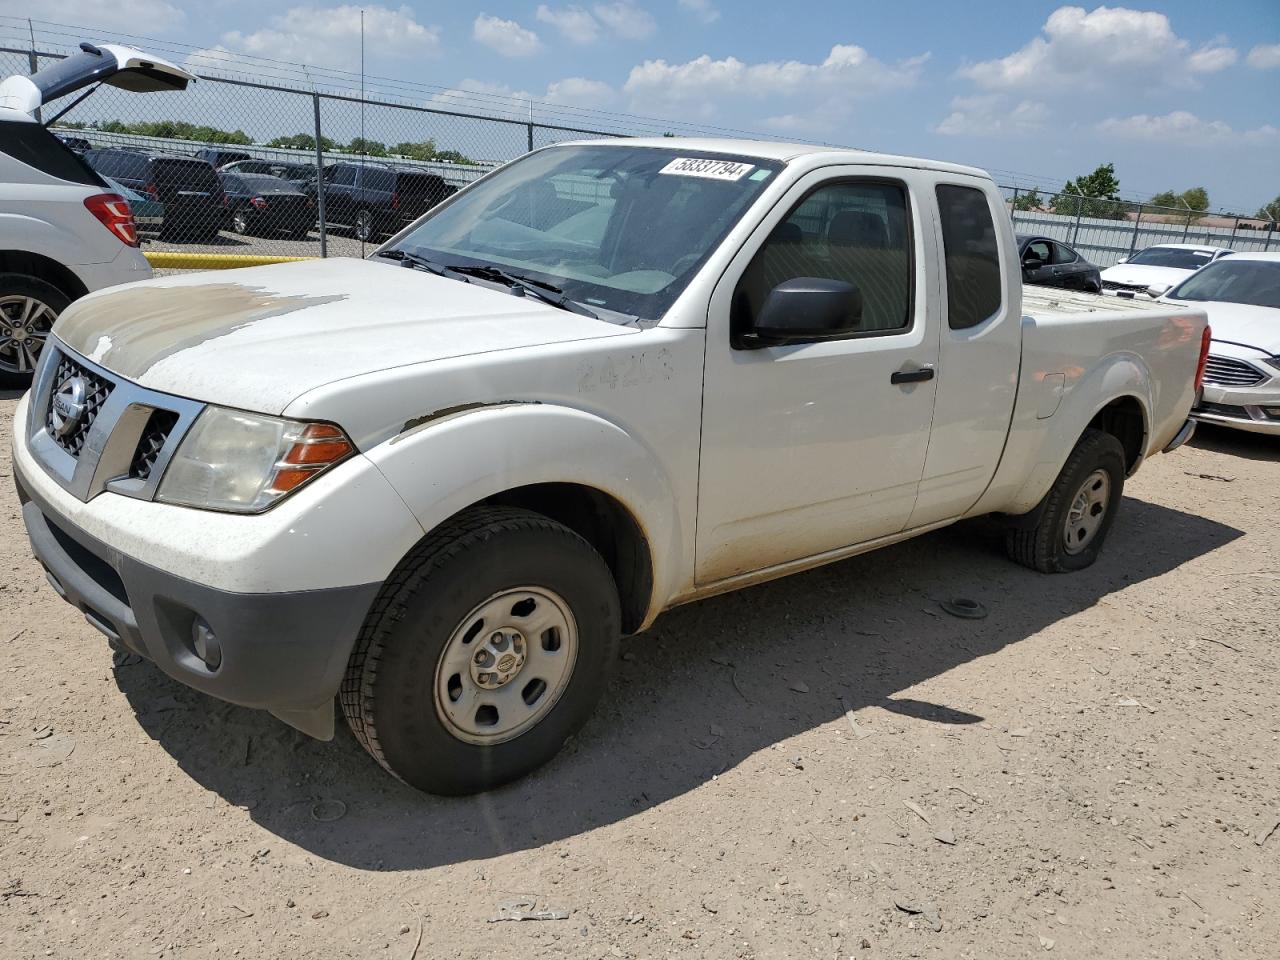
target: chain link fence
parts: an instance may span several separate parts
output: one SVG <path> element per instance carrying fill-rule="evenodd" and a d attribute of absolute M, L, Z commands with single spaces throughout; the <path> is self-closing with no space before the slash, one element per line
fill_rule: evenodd
<path fill-rule="evenodd" d="M 105 85 L 50 128 L 131 201 L 147 250 L 294 256 L 362 255 L 435 204 L 497 166 L 539 146 L 588 137 L 687 134 L 754 136 L 745 132 L 518 99 L 506 95 L 412 83 L 120 35 L 109 38 L 169 57 L 201 78 L 182 92 L 133 94 Z M 1221 214 L 1002 186 L 1016 232 L 1064 241 L 1102 268 L 1154 243 L 1200 243 L 1240 250 L 1280 249 L 1276 224 L 1241 215 Z M 31 72 L 74 52 L 84 32 L 76 28 L 0 16 L 0 77 Z M 43 108 L 46 119 L 55 116 L 69 104 L 60 101 Z"/>

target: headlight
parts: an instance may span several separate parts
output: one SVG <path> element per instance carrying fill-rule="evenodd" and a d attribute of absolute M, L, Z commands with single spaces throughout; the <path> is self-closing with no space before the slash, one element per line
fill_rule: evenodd
<path fill-rule="evenodd" d="M 1280 370 L 1280 355 L 1265 358 L 1264 362 L 1276 369 Z"/>
<path fill-rule="evenodd" d="M 330 424 L 300 422 L 212 406 L 205 409 L 182 441 L 167 469 L 156 495 L 159 501 L 206 509 L 244 513 L 260 513 L 318 474 L 349 456 L 356 449 L 340 428 Z"/>

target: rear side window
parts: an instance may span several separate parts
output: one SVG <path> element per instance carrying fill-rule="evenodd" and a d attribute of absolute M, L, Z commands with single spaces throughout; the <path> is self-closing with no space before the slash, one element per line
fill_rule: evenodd
<path fill-rule="evenodd" d="M 972 187 L 944 184 L 936 188 L 942 230 L 947 288 L 949 326 L 954 330 L 976 326 L 998 313 L 1002 302 L 1002 284 L 995 228 L 986 194 L 981 190 Z"/>
<path fill-rule="evenodd" d="M 215 173 L 207 162 L 196 160 L 157 158 L 153 162 L 157 180 L 166 183 L 197 187 L 202 190 L 216 190 L 220 188 L 220 184 Z"/>
<path fill-rule="evenodd" d="M 375 168 L 363 167 L 361 171 L 361 185 L 366 189 L 390 192 L 394 191 L 395 183 L 394 176 L 391 171 L 381 168 Z"/>
<path fill-rule="evenodd" d="M 97 187 L 105 186 L 97 175 L 72 151 L 39 123 L 24 121 L 0 121 L 0 151 L 49 176 L 68 182 Z"/>
<path fill-rule="evenodd" d="M 1062 244 L 1054 244 L 1055 258 L 1054 262 L 1060 264 L 1067 264 L 1074 263 L 1078 260 L 1078 256 L 1074 250 Z"/>

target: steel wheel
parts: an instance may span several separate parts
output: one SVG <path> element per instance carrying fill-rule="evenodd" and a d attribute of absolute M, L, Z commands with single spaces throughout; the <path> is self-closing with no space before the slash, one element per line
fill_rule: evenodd
<path fill-rule="evenodd" d="M 1063 549 L 1069 554 L 1078 554 L 1087 547 L 1104 522 L 1110 497 L 1111 482 L 1109 473 L 1101 468 L 1090 473 L 1073 498 L 1065 520 Z"/>
<path fill-rule="evenodd" d="M 496 594 L 473 609 L 455 629 L 440 656 L 433 687 L 436 714 L 453 735 L 466 743 L 489 745 L 513 739 L 537 724 L 556 704 L 572 676 L 578 650 L 578 630 L 568 603 L 557 594 L 545 588 L 521 587 Z"/>
<path fill-rule="evenodd" d="M 232 225 L 235 233 L 242 235 L 247 234 L 249 228 L 247 214 L 243 209 L 237 209 L 233 215 Z"/>
<path fill-rule="evenodd" d="M 0 370 L 7 373 L 28 374 L 33 371 L 58 313 L 54 308 L 36 297 L 18 294 L 0 297 Z"/>

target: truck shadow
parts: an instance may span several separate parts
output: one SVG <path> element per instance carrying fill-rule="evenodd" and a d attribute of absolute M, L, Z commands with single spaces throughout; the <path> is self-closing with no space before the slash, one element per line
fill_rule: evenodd
<path fill-rule="evenodd" d="M 595 717 L 551 764 L 520 782 L 476 798 L 446 799 L 419 794 L 381 771 L 341 725 L 334 743 L 314 742 L 264 714 L 215 702 L 170 680 L 145 661 L 117 664 L 114 679 L 138 714 L 138 722 L 198 783 L 245 810 L 259 826 L 318 856 L 361 869 L 395 871 L 484 859 L 562 839 L 617 822 L 709 783 L 713 776 L 744 762 L 786 765 L 783 754 L 754 755 L 805 731 L 840 719 L 845 710 L 878 705 L 916 723 L 974 723 L 985 719 L 973 703 L 930 704 L 902 695 L 906 690 L 953 667 L 998 651 L 1137 582 L 1160 576 L 1243 535 L 1233 527 L 1143 501 L 1127 499 L 1102 560 L 1088 571 L 1050 578 L 1016 567 L 1003 557 L 998 530 L 978 520 L 801 575 L 678 609 L 662 617 L 649 633 L 626 642 L 620 668 Z M 959 596 L 977 599 L 990 611 L 986 620 L 962 620 L 941 612 L 937 601 Z M 831 749 L 854 749 L 837 738 L 852 736 L 842 719 L 831 738 Z"/>

